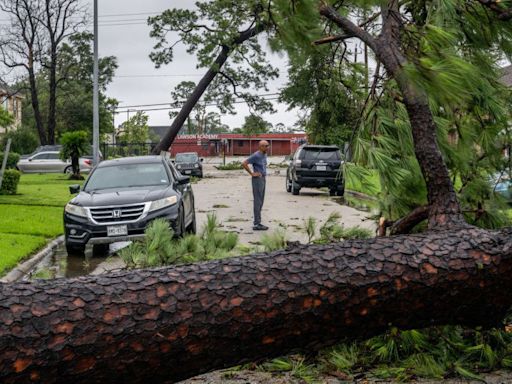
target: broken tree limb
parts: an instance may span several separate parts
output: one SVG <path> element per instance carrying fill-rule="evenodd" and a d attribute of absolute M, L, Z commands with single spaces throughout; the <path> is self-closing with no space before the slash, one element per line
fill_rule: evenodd
<path fill-rule="evenodd" d="M 450 324 L 493 326 L 499 324 L 512 302 L 512 228 L 494 232 L 471 228 L 455 231 L 440 231 L 423 234 L 350 241 L 327 245 L 302 246 L 272 253 L 160 269 L 131 271 L 76 279 L 63 279 L 0 285 L 0 383 L 145 383 L 172 382 L 212 370 L 299 350 L 314 351 L 342 340 L 369 337 L 385 331 L 390 324 L 404 328 L 419 328 L 433 325 Z"/>

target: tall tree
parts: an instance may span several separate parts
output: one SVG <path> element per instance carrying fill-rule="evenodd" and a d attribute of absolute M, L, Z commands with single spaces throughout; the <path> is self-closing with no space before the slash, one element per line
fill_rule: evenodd
<path fill-rule="evenodd" d="M 2 0 L 0 7 L 10 18 L 11 24 L 4 34 L 0 42 L 2 63 L 9 68 L 21 68 L 25 70 L 28 78 L 28 86 L 37 130 L 42 144 L 54 144 L 57 120 L 57 95 L 60 84 L 64 79 L 59 76 L 58 69 L 61 50 L 69 37 L 78 32 L 79 28 L 85 25 L 86 13 L 78 0 Z M 45 125 L 40 103 L 40 95 L 41 89 L 37 79 L 37 71 L 43 71 L 47 77 L 46 85 L 48 98 Z"/>
<path fill-rule="evenodd" d="M 67 131 L 82 130 L 90 131 L 93 111 L 92 99 L 93 85 L 93 56 L 92 49 L 93 35 L 87 31 L 70 36 L 60 49 L 57 66 L 57 76 L 60 80 L 57 92 L 56 119 L 56 135 L 59 136 Z M 109 99 L 105 94 L 107 85 L 111 82 L 118 66 L 116 57 L 111 56 L 99 58 L 100 112 L 100 133 L 110 133 L 113 129 L 112 108 L 117 105 L 117 100 Z M 43 110 L 48 110 L 49 100 L 49 78 L 48 71 L 43 69 L 36 76 L 40 104 Z M 23 127 L 33 127 L 36 116 L 30 108 L 25 108 L 23 116 Z M 26 96 L 24 103 L 30 103 L 30 95 Z M 47 116 L 46 112 L 40 113 L 43 118 Z"/>
<path fill-rule="evenodd" d="M 241 128 L 242 133 L 246 135 L 250 136 L 267 133 L 271 131 L 272 127 L 271 123 L 265 120 L 261 116 L 253 114 L 247 115 L 244 120 L 244 123 Z"/>
<path fill-rule="evenodd" d="M 211 96 L 218 100 L 218 105 L 221 111 L 234 112 L 233 102 L 237 99 L 242 99 L 255 111 L 272 111 L 272 105 L 263 98 L 253 93 L 261 90 L 268 91 L 267 82 L 278 77 L 278 70 L 269 63 L 258 39 L 261 34 L 272 30 L 271 13 L 272 0 L 251 0 L 235 3 L 222 0 L 196 1 L 194 9 L 174 9 L 166 11 L 161 15 L 148 20 L 153 29 L 150 35 L 158 40 L 154 51 L 150 56 L 157 67 L 172 62 L 174 58 L 174 48 L 179 43 L 185 44 L 188 53 L 196 54 L 198 68 L 207 68 L 206 73 L 189 96 L 161 141 L 155 149 L 155 153 L 167 150 L 206 90 L 209 89 Z M 179 38 L 172 45 L 168 41 L 168 33 L 176 33 Z"/>
<path fill-rule="evenodd" d="M 39 94 L 36 74 L 40 67 L 40 63 L 42 54 L 41 39 L 42 28 L 39 16 L 41 9 L 41 1 L 37 0 L 2 0 L 0 3 L 0 8 L 10 19 L 10 25 L 5 28 L 0 39 L 0 48 L 1 58 L 3 65 L 10 69 L 14 70 L 21 69 L 26 71 L 31 104 L 34 112 L 35 123 L 40 142 L 43 146 L 48 143 L 48 138 L 41 114 L 39 99 Z"/>
<path fill-rule="evenodd" d="M 329 21 L 328 27 L 331 35 L 319 41 L 318 44 L 357 39 L 369 46 L 391 84 L 386 89 L 386 94 L 402 106 L 407 118 L 408 130 L 415 158 L 425 181 L 429 227 L 466 226 L 465 221 L 438 138 L 440 134 L 438 112 L 447 111 L 453 113 L 466 107 L 475 94 L 475 99 L 489 97 L 485 110 L 489 112 L 492 119 L 496 118 L 497 70 L 498 58 L 508 54 L 510 50 L 506 37 L 510 35 L 510 26 L 490 13 L 476 0 L 471 8 L 456 0 L 441 2 L 391 1 L 381 2 L 355 1 L 338 9 L 326 3 L 306 0 L 290 2 L 283 0 L 281 4 L 286 15 L 282 18 L 295 25 L 290 31 L 302 30 L 302 36 L 312 37 L 313 31 L 304 29 L 304 24 L 311 25 L 307 20 L 314 19 L 319 12 L 324 19 Z M 365 9 L 369 17 L 360 23 L 355 23 L 352 11 L 359 14 Z M 493 130 L 484 129 L 488 134 Z"/>

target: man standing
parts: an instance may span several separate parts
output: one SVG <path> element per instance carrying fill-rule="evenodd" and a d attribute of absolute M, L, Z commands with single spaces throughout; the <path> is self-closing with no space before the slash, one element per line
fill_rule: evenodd
<path fill-rule="evenodd" d="M 266 155 L 269 145 L 268 141 L 259 141 L 259 150 L 253 154 L 246 160 L 242 164 L 244 168 L 252 177 L 253 200 L 254 214 L 254 223 L 253 230 L 263 231 L 268 230 L 267 226 L 261 224 L 261 212 L 264 201 L 265 194 L 266 178 L 267 157 Z M 249 164 L 253 166 L 251 171 Z"/>

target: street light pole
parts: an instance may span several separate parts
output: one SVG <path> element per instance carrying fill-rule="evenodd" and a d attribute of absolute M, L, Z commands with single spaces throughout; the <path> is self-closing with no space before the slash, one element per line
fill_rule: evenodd
<path fill-rule="evenodd" d="M 94 0 L 94 52 L 93 95 L 93 160 L 95 166 L 99 163 L 99 74 L 98 51 L 98 0 Z"/>

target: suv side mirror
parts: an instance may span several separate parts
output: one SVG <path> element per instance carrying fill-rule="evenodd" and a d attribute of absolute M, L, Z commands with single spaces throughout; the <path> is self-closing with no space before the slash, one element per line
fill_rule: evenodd
<path fill-rule="evenodd" d="M 70 185 L 69 188 L 70 194 L 78 194 L 80 191 L 80 185 L 78 184 L 74 184 L 76 185 Z"/>
<path fill-rule="evenodd" d="M 190 183 L 190 177 L 188 176 L 183 176 L 177 180 L 177 184 L 180 185 L 185 185 Z"/>
<path fill-rule="evenodd" d="M 200 162 L 203 162 L 205 160 L 202 158 L 201 157 Z"/>

